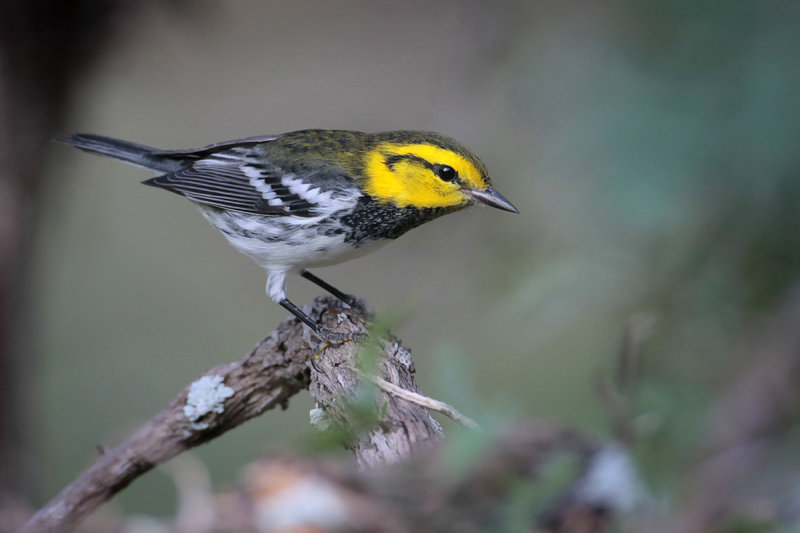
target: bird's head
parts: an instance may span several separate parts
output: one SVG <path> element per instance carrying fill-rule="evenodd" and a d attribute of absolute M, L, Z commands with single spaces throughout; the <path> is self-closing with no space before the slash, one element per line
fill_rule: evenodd
<path fill-rule="evenodd" d="M 478 203 L 508 211 L 518 213 L 517 208 L 493 188 L 485 167 L 481 161 L 466 148 L 450 138 L 437 133 L 400 131 L 374 134 L 373 141 L 364 156 L 365 191 L 378 201 L 392 204 L 398 207 L 435 208 L 456 208 Z"/>

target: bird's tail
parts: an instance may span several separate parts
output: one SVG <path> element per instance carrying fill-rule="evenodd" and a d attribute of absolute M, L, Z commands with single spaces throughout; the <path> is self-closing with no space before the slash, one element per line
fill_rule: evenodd
<path fill-rule="evenodd" d="M 186 166 L 185 158 L 176 157 L 155 148 L 105 136 L 90 134 L 74 134 L 66 138 L 56 139 L 56 141 L 71 145 L 88 152 L 113 158 L 141 167 L 157 171 L 168 172 L 174 172 Z"/>

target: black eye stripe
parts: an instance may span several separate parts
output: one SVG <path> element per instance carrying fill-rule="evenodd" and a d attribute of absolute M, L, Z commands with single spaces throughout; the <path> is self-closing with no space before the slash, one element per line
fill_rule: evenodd
<path fill-rule="evenodd" d="M 394 171 L 394 165 L 401 161 L 406 160 L 414 161 L 430 169 L 433 169 L 433 165 L 424 159 L 418 156 L 411 154 L 399 154 L 395 155 L 387 156 L 385 160 L 385 164 L 390 170 Z"/>
<path fill-rule="evenodd" d="M 418 156 L 411 154 L 396 154 L 391 156 L 387 155 L 384 161 L 385 165 L 394 172 L 394 166 L 399 162 L 405 160 L 415 161 L 429 169 L 438 177 L 444 181 L 449 182 L 462 182 L 458 175 L 457 171 L 451 166 L 443 164 L 433 164 Z"/>

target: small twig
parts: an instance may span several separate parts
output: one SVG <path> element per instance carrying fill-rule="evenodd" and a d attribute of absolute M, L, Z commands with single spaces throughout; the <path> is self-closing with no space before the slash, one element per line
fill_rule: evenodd
<path fill-rule="evenodd" d="M 449 404 L 426 396 L 418 393 L 407 390 L 384 380 L 376 376 L 370 375 L 353 366 L 348 366 L 348 368 L 377 386 L 383 391 L 423 407 L 440 413 L 469 429 L 477 431 L 482 431 L 479 425 L 473 420 L 462 414 Z"/>
<path fill-rule="evenodd" d="M 634 442 L 636 435 L 631 409 L 633 397 L 638 390 L 641 378 L 641 347 L 645 340 L 654 334 L 657 322 L 657 318 L 651 313 L 641 313 L 635 315 L 629 320 L 624 333 L 618 357 L 615 379 L 602 375 L 598 376 L 595 384 L 597 393 L 610 418 L 613 436 L 619 441 L 629 446 Z"/>
<path fill-rule="evenodd" d="M 652 312 L 639 312 L 630 317 L 624 334 L 617 363 L 616 384 L 621 392 L 629 394 L 633 393 L 637 390 L 641 380 L 642 364 L 641 350 L 644 342 L 656 333 L 659 318 Z"/>

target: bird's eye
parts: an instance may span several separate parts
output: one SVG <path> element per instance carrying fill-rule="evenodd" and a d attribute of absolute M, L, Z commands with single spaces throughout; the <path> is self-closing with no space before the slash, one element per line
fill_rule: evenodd
<path fill-rule="evenodd" d="M 457 179 L 457 172 L 452 167 L 445 165 L 435 165 L 435 172 L 438 177 L 444 181 L 451 182 Z"/>

